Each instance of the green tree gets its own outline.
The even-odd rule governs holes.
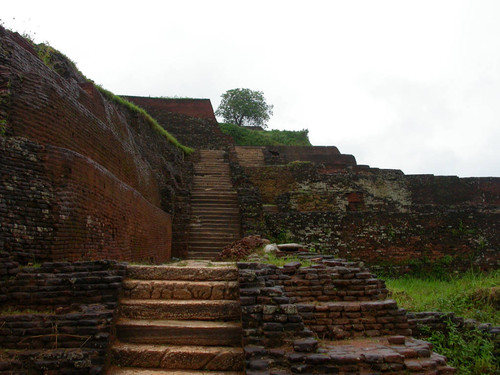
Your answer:
[[[266,129],[267,125],[266,124],[273,112],[273,105],[268,105],[265,100],[263,92],[257,91],[253,91],[249,89],[238,89],[229,90],[221,96],[222,100],[215,114],[224,118],[224,121],[242,126],[260,126]]]

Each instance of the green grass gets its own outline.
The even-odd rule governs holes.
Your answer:
[[[451,276],[445,279],[439,273],[433,277],[406,276],[394,279],[386,279],[386,284],[399,306],[409,311],[432,311],[453,312],[459,316],[499,325],[500,321],[499,305],[500,301],[500,269],[486,274],[471,270],[457,276]],[[495,339],[478,330],[461,330],[448,320],[448,327],[445,333],[424,326],[420,328],[425,335],[424,339],[433,343],[435,352],[447,356],[449,364],[457,369],[459,374],[471,375],[490,374],[500,374],[498,359],[494,356]]]
[[[500,325],[500,312],[498,307],[500,295],[500,269],[487,274],[474,271],[469,271],[459,276],[452,277],[448,280],[442,280],[430,278],[422,279],[410,276],[394,279],[386,279],[387,286],[398,305],[409,311],[434,311],[453,312],[462,317],[475,319],[479,321],[492,323],[496,325]]]
[[[114,94],[98,85],[97,84],[97,88],[101,93],[101,94],[114,103],[125,107],[129,110],[138,114],[144,117],[146,121],[156,133],[166,138],[168,142],[172,143],[172,144],[180,149],[186,154],[190,154],[194,152],[194,149],[183,145],[172,135],[165,130],[160,124],[143,109],[133,103],[130,102],[121,97]]]
[[[286,264],[292,262],[299,262],[301,263],[303,268],[311,266],[314,263],[308,260],[302,259],[296,256],[292,256],[278,257],[275,254],[271,253],[266,253],[268,254],[263,254],[259,260],[259,262],[267,264],[272,264],[277,266],[278,267],[282,267]]]
[[[243,146],[277,146],[281,145],[296,146],[311,146],[308,136],[308,131],[307,129],[299,131],[273,130],[265,131],[253,130],[233,124],[225,123],[219,123],[222,132],[233,137],[236,145]]]
[[[460,330],[453,322],[447,321],[447,333],[439,331],[431,331],[427,326],[428,336],[425,338],[433,344],[433,350],[440,354],[445,355],[448,360],[448,364],[457,369],[459,374],[466,375],[500,374],[500,365],[495,355],[495,340],[486,333],[482,332],[477,329],[471,330]]]

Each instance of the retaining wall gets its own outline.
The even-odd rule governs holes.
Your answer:
[[[0,313],[0,375],[20,374],[102,374],[105,367],[107,350],[111,334],[111,327],[114,310],[117,305],[121,283],[126,271],[126,265],[110,261],[45,263],[31,267],[21,267],[8,253],[0,253],[3,265],[9,265],[7,275],[0,270],[0,274],[4,274],[0,281],[0,299],[3,303]]]

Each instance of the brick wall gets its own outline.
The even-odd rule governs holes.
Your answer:
[[[497,268],[500,264],[498,249],[500,245],[500,178],[460,178],[452,176],[406,175],[397,170],[383,170],[361,166],[328,164],[328,154],[335,156],[339,151],[333,148],[317,153],[318,158],[302,154],[294,149],[266,147],[263,152],[275,158],[266,157],[266,165],[259,167],[240,167],[234,157],[232,169],[233,179],[238,191],[244,234],[259,234],[287,241],[304,243],[344,258],[366,261],[371,264],[396,266],[403,273],[413,266],[438,267],[460,269],[474,265],[486,269]],[[280,164],[294,158],[311,160],[301,160]]]
[[[107,99],[66,61],[59,61],[66,71],[57,73],[46,66],[38,57],[32,46],[21,37],[0,27],[0,118],[2,126],[2,165],[0,187],[0,219],[2,223],[0,245],[8,251],[14,251],[23,262],[49,260],[111,257],[117,259],[162,261],[169,258],[172,239],[171,223],[185,223],[190,214],[189,195],[193,165],[183,153],[152,129],[141,115]],[[183,241],[181,229],[173,236],[177,243]],[[174,254],[181,252],[175,247]]]
[[[171,216],[146,200],[136,191],[119,180],[109,172],[86,157],[65,149],[40,145],[25,139],[9,138],[0,138],[0,163],[2,167],[2,182],[0,186],[0,232],[4,249],[23,262],[70,259],[120,259],[134,261],[164,261],[170,258],[171,240]]]
[[[180,99],[158,98],[131,96],[121,96],[143,108],[147,108],[148,112],[171,112],[188,116],[216,121],[215,115],[211,103],[210,99]]]
[[[198,110],[194,110],[191,114],[186,111],[171,105],[172,100],[170,99],[135,97],[127,96],[127,99],[143,108],[155,118],[165,129],[176,137],[181,143],[197,149],[226,149],[232,146],[234,142],[231,137],[222,133],[216,120],[209,100],[186,100],[186,103],[193,103],[194,108],[201,107],[203,115],[197,114]]]
[[[21,267],[6,253],[0,253],[3,265],[9,265],[7,274],[0,278],[0,299],[2,303],[0,316],[0,375],[20,374],[100,374],[104,373],[106,354],[111,334],[111,327],[114,310],[117,305],[121,283],[126,272],[126,265],[110,261],[45,263],[34,267]]]

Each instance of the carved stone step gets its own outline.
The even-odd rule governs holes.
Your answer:
[[[219,265],[208,267],[202,267],[195,265],[190,265],[184,266],[180,265],[162,266],[153,266],[131,265],[127,266],[127,275],[129,279],[148,280],[169,280],[204,281],[233,281],[238,279],[238,270],[229,263],[219,263]]]
[[[111,350],[112,363],[119,366],[186,370],[225,371],[235,371],[242,370],[244,365],[244,360],[243,349],[230,347],[188,346],[152,345],[147,345],[123,343],[116,343]]]
[[[123,281],[123,297],[133,299],[162,299],[185,300],[193,299],[208,300],[234,300],[238,298],[238,283],[235,281],[205,281],[151,280],[145,280],[127,279]]]
[[[122,342],[148,344],[190,345],[205,346],[241,346],[241,336],[242,332],[241,323],[237,322],[203,321],[198,321],[156,320],[137,320],[124,318],[120,318],[116,323],[117,335],[118,339]]]
[[[239,301],[225,300],[149,300],[127,299],[122,299],[120,305],[119,310],[122,316],[134,319],[155,319],[168,320],[172,319],[185,320],[232,320],[239,319],[240,313]]]
[[[198,371],[190,370],[186,371],[180,370],[170,370],[151,368],[140,368],[122,367],[112,366],[107,373],[109,375],[244,375],[244,372],[222,371]]]

